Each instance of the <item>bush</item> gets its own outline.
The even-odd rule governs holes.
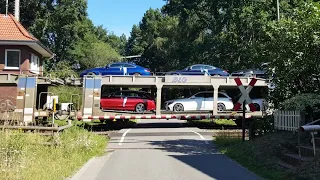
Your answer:
[[[251,129],[250,134],[251,132],[251,137],[260,136],[273,131],[274,127],[274,119],[273,115],[272,115],[261,118],[256,118],[252,119],[250,123],[251,123]]]
[[[0,131],[0,147],[1,151],[0,156],[0,177],[5,177],[9,180],[14,179],[26,179],[24,180],[43,179],[49,180],[64,179],[69,177],[73,174],[87,161],[94,156],[102,155],[105,151],[107,140],[105,137],[93,134],[79,127],[72,127],[72,128],[65,130],[60,136],[52,138],[30,133],[29,134],[16,131]],[[58,145],[42,145],[47,142],[51,143],[58,142]]]
[[[281,109],[286,110],[291,110],[304,111],[306,114],[306,119],[319,119],[320,117],[320,95],[316,94],[309,93],[305,94],[301,94],[297,95],[296,96],[285,101],[281,104]]]
[[[313,94],[309,93],[307,94],[301,94],[297,95],[292,98],[285,100],[281,105],[281,109],[288,110],[293,110],[304,111],[308,106],[313,107],[319,104],[320,104],[320,95],[316,94]]]

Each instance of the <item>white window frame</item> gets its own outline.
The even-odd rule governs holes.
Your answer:
[[[32,53],[31,52],[30,65],[30,72],[37,74],[40,74],[40,58],[36,55]],[[32,65],[32,64],[34,61],[36,65],[35,64],[35,69]],[[35,62],[35,58],[37,59]]]
[[[15,69],[19,70],[20,69],[21,57],[21,51],[17,49],[5,49],[5,69]],[[8,63],[8,59],[7,55],[8,51],[19,52],[19,63],[18,67],[11,67],[7,66]]]

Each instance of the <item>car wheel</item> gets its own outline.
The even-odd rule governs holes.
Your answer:
[[[145,105],[142,103],[138,103],[135,108],[135,111],[139,113],[143,113],[146,109],[145,110]]]
[[[260,111],[260,105],[256,103],[254,103],[254,108],[255,106],[256,111]]]
[[[132,75],[137,76],[141,76],[141,74],[139,73],[135,73]]]
[[[226,108],[224,104],[222,103],[218,103],[217,106],[217,110],[220,111],[226,111]]]
[[[176,112],[180,112],[184,111],[184,106],[180,103],[178,103],[174,105],[173,110]]]

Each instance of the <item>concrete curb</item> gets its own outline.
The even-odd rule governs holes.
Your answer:
[[[95,180],[99,173],[102,169],[107,160],[110,158],[113,153],[113,151],[108,151],[107,154],[100,157],[94,157],[89,160],[73,177],[69,178],[69,180]]]

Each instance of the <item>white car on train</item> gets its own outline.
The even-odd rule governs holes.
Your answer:
[[[188,98],[186,98],[171,100],[165,102],[165,107],[167,111],[172,111],[179,112],[188,111],[209,110],[207,111],[213,110],[213,91],[203,91],[195,94]],[[217,107],[218,111],[222,111],[231,110],[235,107],[234,106],[231,96],[230,98],[226,93],[222,92],[218,92],[218,96]]]
[[[256,111],[265,111],[267,108],[267,103],[265,99],[261,98],[255,98],[257,99],[252,99],[252,103],[253,103],[256,109]],[[246,104],[246,110],[249,111],[250,111],[250,108],[248,104]],[[241,105],[240,110],[242,110],[242,106]]]

